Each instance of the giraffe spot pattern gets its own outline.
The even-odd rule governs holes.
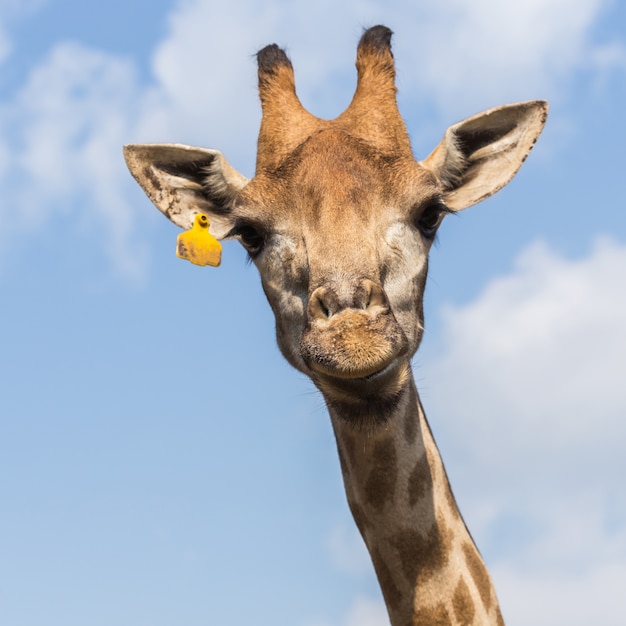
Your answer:
[[[428,492],[432,491],[432,477],[426,454],[423,454],[417,462],[414,468],[409,476],[407,489],[408,491],[408,503],[411,508],[415,506]]]
[[[397,459],[397,455],[394,442],[391,440],[385,440],[377,443],[374,448],[372,455],[372,468],[365,485],[365,492],[368,503],[379,512],[384,508],[385,504],[393,499],[396,485],[398,468]]]
[[[491,604],[492,587],[490,579],[485,566],[476,549],[472,544],[466,543],[463,547],[466,563],[475,585],[481,597],[484,606],[487,610]]]
[[[398,533],[392,538],[392,544],[396,548],[403,572],[407,580],[416,587],[425,582],[437,571],[444,567],[448,561],[448,549],[451,535],[443,525],[439,528],[435,523],[425,536],[417,530],[409,528]]]
[[[430,607],[421,607],[413,612],[413,626],[455,626],[448,611],[444,605],[441,603]]]
[[[452,603],[455,617],[459,625],[460,626],[472,626],[475,615],[475,609],[468,586],[462,578],[457,585],[453,596]]]

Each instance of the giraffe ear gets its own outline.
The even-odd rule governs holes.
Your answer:
[[[451,209],[457,211],[468,207],[490,196],[509,183],[519,169],[540,135],[547,117],[548,107],[546,101],[531,101],[522,103],[500,106],[471,117],[450,127],[437,147],[421,164],[435,174],[443,184],[445,204]]]
[[[210,231],[216,238],[221,239],[231,230],[232,226],[229,216],[231,203],[249,180],[236,171],[225,159],[221,152],[178,144],[140,144],[124,146],[125,160],[132,175],[158,209],[174,223],[184,229],[191,228],[196,214],[203,213],[209,216],[211,224]]]

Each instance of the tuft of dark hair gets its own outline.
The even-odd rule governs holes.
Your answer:
[[[283,49],[276,44],[271,44],[261,49],[257,54],[257,60],[259,72],[266,73],[273,73],[275,69],[281,66],[291,67],[291,62]]]
[[[391,48],[392,31],[388,27],[381,25],[376,25],[365,30],[359,42],[359,47],[368,47],[382,52]]]

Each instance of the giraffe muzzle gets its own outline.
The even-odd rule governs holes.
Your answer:
[[[362,279],[353,290],[326,285],[314,290],[309,299],[307,314],[307,325],[301,341],[301,354],[304,361],[314,374],[320,375],[326,380],[359,381],[366,385],[390,371],[395,363],[403,359],[407,352],[407,341],[391,310],[385,293],[381,286],[368,279]]]

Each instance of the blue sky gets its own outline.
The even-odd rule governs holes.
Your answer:
[[[388,624],[371,567],[347,510],[329,421],[321,398],[307,381],[283,362],[274,343],[273,320],[255,273],[236,243],[226,243],[221,269],[197,268],[174,257],[177,229],[158,214],[126,171],[120,150],[124,143],[173,141],[220,149],[243,174],[252,175],[259,114],[253,53],[270,41],[286,46],[294,62],[299,95],[313,114],[332,118],[348,104],[355,84],[354,51],[362,27],[381,22],[393,28],[400,103],[419,159],[430,153],[448,125],[491,106],[524,99],[548,98],[552,110],[543,136],[515,180],[495,197],[444,223],[431,258],[425,341],[414,362],[416,379],[465,518],[492,571],[508,625],[622,625],[626,619],[626,493],[623,486],[626,400],[626,209],[623,190],[626,93],[626,7],[607,0],[534,0],[519,4],[484,0],[300,2],[286,0],[91,2],[57,0],[0,1],[0,623],[10,626],[63,626],[274,623],[278,626],[382,626]]]

